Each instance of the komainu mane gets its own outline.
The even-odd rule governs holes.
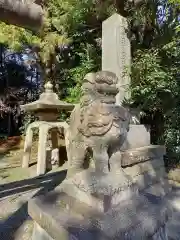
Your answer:
[[[76,106],[71,115],[69,131],[67,132],[68,144],[67,148],[69,163],[68,175],[80,171],[83,167],[86,156],[89,149],[92,153],[96,168],[97,171],[102,171],[105,173],[109,172],[112,167],[116,164],[110,160],[118,151],[118,156],[120,156],[119,148],[122,145],[127,134],[129,123],[129,112],[123,107],[115,105],[115,97],[118,91],[116,86],[117,82],[117,77],[113,73],[106,71],[102,71],[95,73],[90,73],[86,75],[82,86],[83,94],[80,104]],[[119,158],[117,162],[121,162]]]

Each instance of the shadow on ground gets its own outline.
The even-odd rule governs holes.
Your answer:
[[[40,188],[40,190],[35,193],[33,197],[39,195],[44,194],[52,190],[63,181],[66,175],[66,171],[60,171],[62,172],[50,173],[50,174],[39,177],[37,177],[30,179],[19,181],[6,184],[0,185],[0,198],[8,197],[9,196],[15,194],[26,192],[31,190]],[[21,226],[25,221],[29,219],[27,208],[28,203],[26,202],[19,206],[21,207],[5,220],[0,222],[0,240],[16,240],[15,236],[16,232]]]
[[[62,171],[62,172],[49,173],[49,174],[42,176],[23,180],[0,185],[0,198],[3,198],[11,195],[14,194],[25,192],[31,190],[42,187],[46,189],[46,188],[55,186],[61,183],[65,177],[66,173],[66,171]]]

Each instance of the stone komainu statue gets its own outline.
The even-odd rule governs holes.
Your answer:
[[[86,75],[82,86],[83,94],[80,104],[76,106],[71,114],[69,128],[66,134],[66,140],[68,160],[69,164],[67,177],[84,169],[84,164],[86,160],[87,153],[91,152],[95,165],[96,170],[107,174],[113,168],[121,167],[120,148],[126,137],[129,124],[129,112],[121,106],[115,105],[115,97],[118,91],[116,86],[117,82],[117,78],[115,74],[107,71],[101,71],[96,73],[90,73]]]

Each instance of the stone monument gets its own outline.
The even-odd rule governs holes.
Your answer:
[[[116,96],[116,105],[124,105],[124,100],[128,100],[130,97],[130,93],[129,88],[131,81],[129,73],[130,73],[131,63],[131,48],[130,41],[128,37],[128,24],[126,18],[116,13],[110,17],[103,22],[102,27],[102,70],[109,71],[115,73],[118,79],[118,83],[117,85],[118,89],[118,93]],[[150,133],[148,127],[140,124],[140,111],[136,109],[130,109],[131,116],[131,120],[130,129],[126,141],[122,147],[123,149],[127,149],[147,146],[150,145]],[[139,138],[135,137],[140,134]]]
[[[118,89],[118,93],[116,97],[116,103],[122,105],[124,98],[129,99],[130,93],[128,90],[130,83],[130,78],[129,74],[131,62],[131,49],[130,42],[128,36],[128,26],[126,18],[116,13],[110,17],[103,22],[102,27],[102,70],[110,71],[116,74],[118,78],[118,84],[117,82]]]
[[[163,147],[156,146],[128,151],[122,152],[120,149],[126,139],[129,128],[129,111],[122,106],[115,104],[115,97],[117,93],[116,83],[118,79],[114,73],[106,71],[88,74],[85,78],[82,88],[84,93],[82,97],[80,105],[76,106],[71,114],[70,124],[67,135],[69,166],[67,177],[61,185],[51,193],[30,200],[28,207],[30,216],[32,217],[35,223],[32,240],[67,240],[71,239],[82,240],[108,240],[112,239],[123,240],[137,240],[141,239],[146,240],[150,239],[155,240],[168,240],[166,232],[166,223],[171,213],[171,209],[165,199],[152,191],[147,191],[140,187],[142,181],[133,180],[137,174],[132,177],[134,170],[140,174],[147,172],[149,167],[147,161],[153,158],[161,158],[164,153]],[[89,152],[94,162],[95,167],[83,168],[83,163],[87,161],[86,157]],[[138,162],[142,164],[139,168],[134,164]],[[131,165],[134,165],[136,169],[132,170]]]
[[[131,176],[134,182],[138,183],[139,187],[162,196],[166,195],[170,191],[169,185],[166,179],[166,171],[165,171],[163,158],[165,154],[165,147],[161,146],[151,146],[150,131],[149,127],[141,124],[140,121],[140,110],[129,108],[130,118],[129,130],[126,138],[124,142],[121,146],[122,158],[127,160],[122,160],[122,165],[126,173]],[[118,79],[118,85],[117,83],[118,93],[116,96],[116,104],[119,105],[124,106],[124,99],[128,99],[130,96],[130,92],[128,92],[131,81],[129,74],[131,66],[131,50],[130,41],[128,37],[129,33],[127,19],[116,13],[103,22],[102,27],[102,70],[107,70],[115,73]]]
[[[52,145],[51,162],[52,164],[56,163],[59,167],[58,141],[58,130],[62,128],[65,132],[69,125],[65,122],[59,122],[57,119],[59,115],[59,111],[62,110],[71,111],[74,107],[74,105],[60,101],[58,98],[57,94],[53,92],[53,86],[49,81],[45,85],[45,92],[42,93],[37,101],[21,106],[21,109],[25,111],[25,112],[29,112],[34,114],[40,119],[32,123],[27,127],[24,148],[24,154],[22,164],[22,168],[28,168],[30,161],[31,151],[33,136],[33,130],[38,127],[39,133],[38,155],[37,162],[37,176],[45,173],[47,166],[47,145],[48,135],[50,132],[51,136]]]

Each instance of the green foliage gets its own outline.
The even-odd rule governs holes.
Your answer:
[[[37,50],[38,48],[38,55],[40,59],[39,59],[41,64],[46,64],[50,59],[52,55],[56,55],[56,50],[57,46],[59,46],[70,41],[69,40],[65,35],[63,35],[54,28],[53,24],[53,20],[48,16],[48,12],[46,12],[44,26],[39,35],[33,35],[33,33],[32,32],[22,28],[11,25],[8,25],[2,22],[0,24],[1,31],[0,34],[0,43],[7,45],[10,49],[12,49],[16,51],[23,51],[25,47],[36,47]]]
[[[180,0],[169,0],[169,3],[176,5],[176,7],[180,9]]]
[[[82,45],[81,48],[86,50],[83,51],[78,53],[79,59],[80,57],[80,62],[78,66],[69,70],[69,74],[68,79],[69,77],[69,82],[74,83],[75,83],[75,86],[73,87],[68,88],[68,97],[65,99],[69,102],[79,102],[81,95],[81,87],[83,79],[86,74],[91,71],[96,71],[99,66],[98,65],[93,58],[94,52],[93,46],[89,44],[80,44]]]
[[[108,16],[113,12],[115,11],[115,10],[112,5],[112,1],[108,0],[104,1],[88,0],[70,0],[66,1],[60,0],[53,0],[49,1],[49,11],[52,13],[53,23],[56,28],[63,33],[74,33],[80,29],[82,30],[89,27],[93,26],[94,28],[98,24],[98,20],[101,20],[100,21],[104,18]]]
[[[59,97],[71,102],[79,102],[81,94],[81,87],[83,78],[87,72],[100,70],[101,66],[101,44],[98,42],[101,37],[101,27],[102,21],[115,12],[126,13],[128,20],[131,32],[130,36],[132,48],[132,63],[131,76],[132,82],[130,89],[132,93],[130,103],[132,106],[139,107],[148,118],[149,123],[156,126],[156,132],[162,125],[163,134],[156,143],[162,143],[162,139],[168,148],[168,152],[175,153],[180,156],[178,148],[180,143],[179,135],[180,123],[180,77],[179,71],[180,55],[179,38],[180,26],[179,22],[180,4],[179,0],[136,1],[142,3],[133,5],[133,1],[124,1],[124,8],[123,1],[104,0],[49,0],[45,7],[46,11],[44,27],[37,37],[30,32],[21,28],[11,26],[1,23],[0,43],[5,43],[11,48],[21,52],[26,45],[33,47],[36,46],[36,51],[39,58],[39,63],[47,76],[46,77],[51,79],[59,86],[57,90]],[[56,48],[64,44],[70,46],[67,51],[60,51]],[[156,118],[156,123],[154,119],[159,113],[163,118]]]
[[[11,49],[15,50],[16,51],[22,50],[23,46],[23,44],[32,44],[36,43],[36,44],[40,42],[38,37],[32,35],[32,33],[22,28],[17,27],[12,25],[8,25],[3,22],[1,22],[0,25],[1,30],[0,35],[0,43],[6,45]]]
[[[139,50],[137,51],[132,66],[132,97],[131,101],[135,101],[138,106],[142,109],[146,110],[153,111],[157,109],[163,109],[165,104],[163,97],[164,95],[169,96],[171,95],[174,88],[174,84],[173,79],[172,72],[170,71],[162,65],[161,58],[159,50],[151,48],[153,49],[143,50],[145,51]]]
[[[143,45],[136,45],[136,50],[134,51],[132,69],[132,84],[131,88],[132,92],[132,97],[131,102],[132,104],[141,108],[145,114],[150,114],[151,116],[150,121],[158,112],[162,117],[157,123],[153,121],[151,127],[156,126],[155,133],[159,134],[158,130],[162,128],[161,136],[159,138],[156,143],[166,144],[169,161],[172,163],[175,160],[180,162],[180,151],[179,147],[180,141],[179,136],[180,114],[180,88],[179,81],[180,83],[179,67],[180,59],[179,36],[179,29],[180,25],[178,17],[179,7],[176,1],[164,5],[164,14],[159,24],[155,23],[154,28],[153,37],[151,40],[151,44],[147,47],[140,47]]]

